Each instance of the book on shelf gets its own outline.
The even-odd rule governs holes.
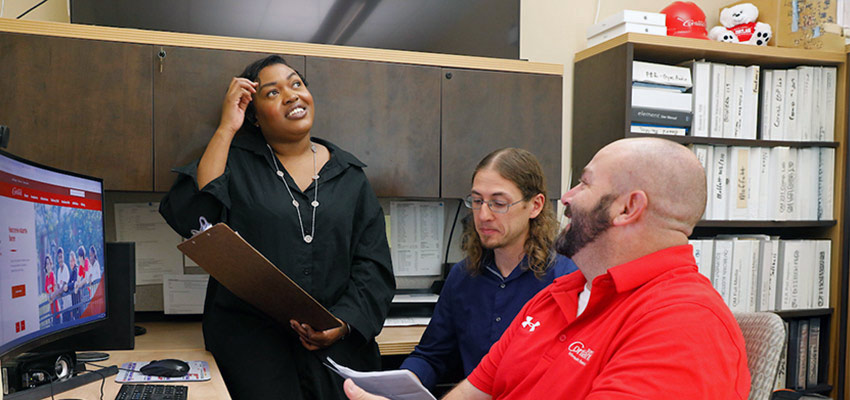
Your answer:
[[[764,70],[761,82],[760,111],[759,138],[763,140],[772,140],[771,131],[772,122],[770,117],[772,108],[772,94],[773,70]]]
[[[799,172],[798,155],[800,149],[796,148],[790,148],[787,154],[788,156],[785,162],[785,178],[784,183],[786,187],[785,196],[785,214],[782,219],[785,220],[795,220],[799,219],[800,213],[798,197]]]
[[[777,299],[776,304],[778,310],[790,310],[799,309],[799,265],[801,261],[802,253],[802,241],[796,240],[784,240],[780,242],[778,270],[779,278],[777,288]]]
[[[733,109],[735,81],[735,65],[725,65],[724,90],[723,92],[722,107],[723,132],[722,137],[727,138],[734,138],[734,125],[735,125]]]
[[[799,336],[800,332],[799,327],[799,320],[791,320],[787,322],[787,335],[785,365],[787,366],[783,370],[785,373],[785,381],[781,388],[795,388],[798,375],[799,361]]]
[[[825,81],[824,78],[823,67],[813,67],[813,90],[811,104],[810,128],[813,141],[814,140],[821,140],[822,127],[821,124],[823,116],[822,109],[825,104],[824,98],[825,92],[823,85]]]
[[[690,128],[692,124],[692,114],[688,112],[677,111],[662,109],[656,109],[637,107],[631,107],[631,122],[636,123],[650,125],[655,125]]]
[[[834,188],[835,148],[819,148],[818,153],[817,184],[817,220],[833,220]]]
[[[759,283],[758,295],[759,299],[756,311],[765,311],[776,310],[777,268],[779,244],[779,238],[774,236],[762,241],[760,248],[759,273],[758,275]]]
[[[726,303],[730,305],[730,298],[733,256],[733,252],[734,240],[730,239],[714,239],[714,251],[712,277],[711,282],[714,287]]]
[[[727,220],[728,186],[728,158],[729,154],[727,145],[717,145],[713,147],[713,164],[711,172],[711,181],[712,183],[708,205],[712,207],[711,215],[714,220]]]
[[[710,280],[713,275],[715,248],[715,242],[712,238],[711,240],[701,240],[702,254],[703,254],[701,258],[704,262],[704,265],[698,267],[698,271],[708,278]]]
[[[632,99],[631,106],[635,107],[667,110],[687,112],[692,112],[692,93],[680,93],[637,86],[632,86]]]
[[[648,134],[661,135],[684,136],[687,134],[688,128],[682,127],[672,126],[654,125],[638,123],[632,123],[630,127],[630,133]]]
[[[748,301],[749,297],[749,285],[750,281],[749,277],[753,268],[751,264],[752,258],[752,241],[741,238],[731,238],[732,244],[732,259],[729,282],[728,304],[731,310],[744,312],[748,311],[749,307]]]
[[[746,220],[748,216],[749,167],[749,156],[750,148],[743,146],[731,146],[729,149],[729,204],[727,205],[728,219],[733,220]]]
[[[663,64],[639,61],[633,61],[632,66],[632,82],[637,82],[679,87],[687,89],[692,88],[691,70],[685,67]]]
[[[701,219],[705,220],[709,220],[713,219],[712,209],[710,203],[712,193],[711,188],[712,182],[711,177],[711,173],[713,166],[713,155],[714,151],[713,146],[705,144],[691,144],[690,147],[701,164],[706,174],[706,192],[708,197],[704,213]]]
[[[797,90],[798,94],[797,109],[797,123],[796,127],[801,141],[813,141],[812,128],[812,115],[813,89],[813,80],[814,68],[810,66],[802,66],[797,68],[798,74],[798,80]]]
[[[820,309],[829,309],[830,283],[831,247],[831,241],[827,240],[815,240],[815,258],[814,263],[815,269],[813,278],[814,284],[813,297],[811,301],[811,308]]]
[[[783,127],[784,140],[800,141],[799,134],[797,130],[797,85],[798,71],[794,69],[785,70],[785,86],[784,109],[784,129]]]
[[[771,188],[776,184],[770,180],[770,174],[772,166],[771,159],[771,148],[761,148],[759,155],[759,166],[758,171],[759,175],[758,182],[758,186],[753,187],[758,189],[757,196],[756,204],[757,204],[756,220],[768,220],[771,215],[769,204],[770,204],[769,197],[771,192]]]
[[[755,140],[757,136],[758,119],[759,105],[758,107],[760,82],[761,78],[759,65],[745,67],[745,76],[742,101],[741,138]]]
[[[747,220],[759,220],[759,211],[762,207],[759,202],[760,198],[759,191],[761,187],[761,165],[763,153],[770,150],[762,147],[750,147],[748,159],[749,162],[746,187],[747,211],[742,219]]]
[[[772,70],[772,83],[771,88],[772,92],[771,101],[771,108],[769,116],[771,122],[770,131],[770,140],[786,140],[784,127],[785,117],[785,102],[786,90],[785,86],[786,70]]]
[[[836,90],[836,79],[837,69],[834,67],[823,67],[825,82],[823,86],[825,92],[823,96],[824,100],[823,115],[823,119],[821,124],[823,128],[823,133],[819,138],[820,141],[834,141],[834,130]]]
[[[819,369],[820,327],[820,318],[814,317],[809,319],[808,328],[808,340],[807,365],[806,388],[810,389],[816,387],[819,381],[818,377],[819,373]]]
[[[725,85],[725,75],[726,65],[718,63],[711,63],[710,69],[711,77],[711,82],[709,116],[709,137],[714,137],[719,138],[723,137],[723,104]]]
[[[807,371],[808,363],[809,329],[809,320],[803,319],[798,321],[798,336],[796,344],[797,357],[796,360],[797,361],[796,374],[793,389],[802,390],[806,388]]]
[[[789,163],[793,159],[796,164],[796,150],[786,146],[771,147],[769,177],[769,181],[773,183],[770,187],[769,200],[770,214],[769,218],[773,220],[789,220],[791,215],[787,209],[788,208],[789,174]]]
[[[643,82],[634,82],[631,84],[635,87],[639,87],[658,90],[667,91],[675,93],[681,93],[688,92],[689,88],[678,86],[669,85],[653,83]]]
[[[737,65],[733,67],[733,82],[730,115],[732,119],[732,132],[730,137],[741,139],[743,138],[743,123],[745,116],[743,111],[744,103],[744,98],[746,71],[746,67]]]
[[[698,137],[709,137],[711,92],[711,63],[704,61],[694,61],[692,64],[692,74],[693,86],[692,90],[693,100],[693,119],[691,135]]]

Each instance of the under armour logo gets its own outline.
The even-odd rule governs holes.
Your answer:
[[[532,322],[533,317],[529,316],[527,316],[525,321],[522,323],[522,327],[525,328],[529,328],[529,331],[532,332],[539,326],[540,326],[540,322]]]

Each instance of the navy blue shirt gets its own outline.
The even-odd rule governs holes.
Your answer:
[[[414,351],[405,359],[400,368],[409,370],[416,374],[424,386],[431,389],[438,381],[460,358],[465,376],[470,374],[490,348],[500,337],[527,301],[558,277],[571,273],[577,269],[571,259],[557,255],[555,262],[542,279],[537,279],[532,271],[525,268],[526,262],[525,257],[507,278],[503,278],[499,272],[492,257],[485,261],[485,270],[476,276],[471,276],[466,267],[466,259],[453,266],[446,280],[430,322]]]

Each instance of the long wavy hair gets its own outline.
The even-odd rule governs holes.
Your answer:
[[[472,181],[479,171],[487,168],[495,170],[504,178],[515,184],[519,189],[525,202],[540,193],[546,198],[546,184],[541,165],[535,156],[526,150],[515,148],[504,148],[492,152],[479,162],[472,176]],[[552,264],[555,257],[553,246],[558,226],[552,205],[549,200],[545,200],[542,211],[537,217],[529,220],[529,231],[524,246],[525,253],[527,257],[527,264],[521,267],[531,269],[537,278],[541,278]],[[473,221],[464,224],[464,234],[462,240],[462,247],[467,257],[467,268],[470,274],[474,276],[482,272],[484,258],[492,256],[492,250],[483,247]]]

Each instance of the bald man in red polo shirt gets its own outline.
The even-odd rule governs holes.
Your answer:
[[[444,398],[453,399],[747,399],[751,387],[743,337],[734,317],[707,279],[698,273],[688,239],[706,204],[705,173],[696,157],[682,145],[662,139],[644,138],[618,140],[601,149],[584,169],[580,183],[561,197],[570,223],[557,239],[556,250],[575,261],[580,271],[560,278],[529,301],[471,375]],[[350,400],[375,399],[348,380],[344,385]]]

